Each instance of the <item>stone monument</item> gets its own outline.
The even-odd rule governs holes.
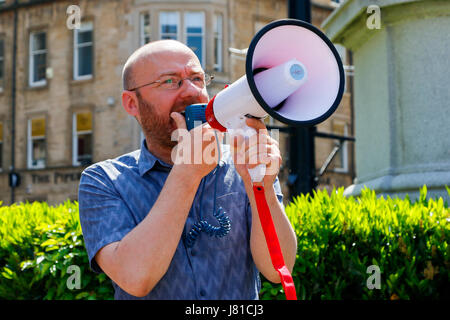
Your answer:
[[[359,195],[364,185],[378,193],[376,194],[402,197],[407,193],[412,201],[418,197],[419,190],[423,185],[427,186],[429,197],[441,196],[448,201],[449,197],[445,186],[450,187],[450,1],[416,0],[347,0],[329,16],[322,26],[329,38],[335,43],[341,44],[352,51],[355,71],[354,76],[355,131],[356,145],[356,178],[353,185],[345,189],[345,195]]]

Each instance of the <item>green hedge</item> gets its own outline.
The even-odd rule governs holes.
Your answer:
[[[286,207],[286,212],[295,229],[298,241],[298,251],[293,273],[294,281],[299,299],[385,299],[450,299],[450,265],[449,261],[450,211],[447,204],[442,198],[426,200],[427,190],[425,186],[421,190],[419,198],[413,204],[407,196],[405,199],[377,197],[373,191],[364,189],[360,197],[344,197],[342,188],[329,194],[325,191],[314,192],[313,197],[309,195],[298,197]],[[281,285],[274,285],[264,280],[260,299],[284,299]],[[380,288],[369,289],[367,283],[373,284],[374,271],[367,268],[372,265],[379,266]]]
[[[359,198],[343,197],[343,189],[335,190],[329,195],[325,190],[310,195],[298,197],[285,209],[298,237],[298,252],[293,274],[299,299],[385,299],[450,298],[449,272],[449,258],[450,210],[442,198],[426,200],[426,189],[424,186],[419,200],[413,203],[409,200],[377,198],[373,191],[365,190]],[[0,207],[0,299],[113,299],[113,291],[110,281],[104,274],[98,275],[90,271],[78,217],[78,204],[70,202],[54,207],[38,202],[32,203]],[[260,299],[285,299],[280,285],[275,285],[263,279]],[[371,264],[380,268],[380,289],[368,289],[367,280],[372,274],[366,271]],[[80,266],[81,289],[69,289],[67,282],[73,284],[73,274],[68,269],[70,265]]]
[[[89,270],[88,259],[84,245],[78,213],[78,203],[66,202],[58,207],[51,207],[44,203],[35,202],[16,205],[0,207],[0,299],[34,300],[67,299],[113,299],[113,289],[110,281],[104,274],[98,275]],[[76,272],[67,269],[72,265],[79,266],[80,289],[74,288]]]

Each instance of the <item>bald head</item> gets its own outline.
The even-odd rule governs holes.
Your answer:
[[[151,42],[139,48],[129,57],[124,66],[122,76],[123,89],[128,90],[134,88],[140,84],[136,82],[139,72],[147,69],[149,64],[156,65],[158,58],[170,57],[171,54],[188,53],[196,57],[194,52],[184,44],[175,40],[159,40],[157,41]]]

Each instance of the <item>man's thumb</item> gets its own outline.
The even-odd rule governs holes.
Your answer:
[[[178,129],[187,129],[185,118],[179,113],[177,112],[172,112],[170,115],[173,120],[175,121],[177,128]]]

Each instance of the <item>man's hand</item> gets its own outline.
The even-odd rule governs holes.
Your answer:
[[[269,136],[267,129],[262,121],[254,118],[250,118],[245,121],[248,126],[253,128],[257,131],[256,135],[249,138],[239,135],[231,136],[231,143],[236,170],[242,177],[251,207],[252,219],[250,246],[253,259],[258,269],[264,276],[268,280],[275,283],[280,283],[280,277],[273,265],[262,226],[253,189],[253,184],[249,173],[248,168],[253,168],[260,164],[266,165],[266,171],[263,181],[265,192],[265,196],[278,237],[284,260],[290,272],[292,272],[295,261],[297,246],[295,233],[284,211],[283,203],[280,203],[273,186],[279,171],[282,159],[280,153],[278,142]],[[254,183],[258,185],[261,183]]]
[[[257,131],[256,135],[249,138],[239,134],[233,135],[231,137],[231,145],[233,153],[233,158],[236,170],[240,175],[246,185],[251,185],[252,181],[248,169],[253,168],[261,164],[266,165],[266,173],[263,179],[263,182],[265,186],[273,185],[278,174],[282,161],[280,152],[278,142],[271,137],[263,121],[253,118],[247,118],[246,122],[248,126],[253,128]]]
[[[187,131],[185,119],[179,112],[172,112],[170,115],[177,125],[177,129],[172,133],[172,139],[179,142],[172,151],[171,157],[175,167],[182,169],[184,174],[192,175],[192,177],[201,179],[214,169],[218,163],[219,157],[218,143],[216,140],[215,130],[210,127],[207,123]],[[219,148],[223,137],[223,133],[217,131],[217,136],[219,140]]]

